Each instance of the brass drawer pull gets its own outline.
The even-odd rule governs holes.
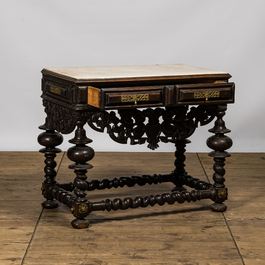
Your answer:
[[[208,91],[206,92],[194,92],[194,99],[205,99],[207,102],[209,98],[219,98],[220,96],[220,92],[218,91]]]
[[[137,102],[140,101],[149,101],[149,94],[139,94],[137,95],[122,95],[121,98],[121,102],[134,102],[135,105],[137,105]]]

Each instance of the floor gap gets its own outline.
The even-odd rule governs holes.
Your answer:
[[[225,217],[224,213],[222,213],[223,217],[229,232],[231,236],[235,246],[237,250],[243,265],[245,265],[244,261],[239,249],[235,239],[231,230]]]
[[[202,168],[205,175],[209,183],[211,183],[206,172],[201,160],[198,153],[196,153],[198,159]]]
[[[28,253],[29,249],[31,245],[37,229],[39,223],[44,209],[42,209],[38,219],[32,235],[29,243],[27,248],[25,252],[25,254],[22,260],[21,265],[23,265],[26,257]]]
[[[25,254],[22,260],[21,265],[23,265],[27,255],[30,247],[32,243],[34,237],[40,221],[44,210],[44,208],[42,208],[42,209],[36,224],[32,235],[27,248],[25,252]],[[57,175],[58,173],[60,168],[64,157],[65,156],[65,152],[64,151],[61,159],[59,163],[58,162]]]
[[[222,213],[224,220],[229,232],[232,239],[237,250],[243,265],[245,265],[244,261],[239,249],[234,237],[231,230],[225,217],[224,213]],[[209,183],[210,183],[210,181],[203,165],[198,153],[196,153],[198,159],[200,163],[206,177]]]

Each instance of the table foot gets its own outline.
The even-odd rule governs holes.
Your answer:
[[[58,207],[59,205],[56,201],[52,200],[47,200],[43,202],[41,203],[43,204],[41,204],[43,208],[48,209],[53,209]]]
[[[89,221],[85,219],[74,219],[71,223],[72,227],[78,229],[83,229],[88,228],[89,224]]]
[[[179,191],[177,192],[179,192],[188,190],[184,187],[182,186],[174,186],[176,187],[172,188],[171,192]]]
[[[221,203],[212,203],[214,204],[210,205],[210,209],[215,212],[225,212],[227,208],[227,206],[225,204]]]

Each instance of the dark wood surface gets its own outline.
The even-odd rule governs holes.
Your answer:
[[[224,212],[227,208],[224,202],[227,198],[227,189],[225,185],[224,171],[225,159],[231,155],[227,151],[232,145],[232,140],[224,134],[231,132],[227,129],[223,118],[227,108],[226,103],[234,103],[234,83],[228,82],[230,74],[181,64],[173,65],[111,67],[54,68],[43,70],[42,89],[43,102],[47,116],[45,124],[39,128],[46,131],[39,135],[38,142],[45,147],[40,150],[45,156],[45,180],[42,187],[42,193],[46,200],[41,204],[45,208],[58,208],[58,201],[67,205],[76,218],[72,222],[73,228],[86,228],[90,225],[86,218],[93,211],[107,211],[151,206],[196,201],[204,199],[210,199],[214,202],[211,206],[211,210]],[[164,174],[158,173],[151,175],[135,175],[88,181],[86,174],[94,167],[90,163],[94,156],[94,150],[87,145],[93,141],[87,137],[85,127],[86,123],[95,131],[106,132],[110,135],[111,139],[119,143],[143,144],[147,143],[147,147],[154,150],[159,147],[159,141],[172,143],[176,145],[175,161],[171,172]],[[214,128],[208,130],[215,135],[208,138],[207,145],[213,150],[209,155],[214,159],[214,184],[209,184],[193,176],[189,175],[185,168],[185,148],[189,138],[195,131],[198,125],[203,126],[215,120]],[[132,187],[136,185],[143,186],[147,184],[152,185],[166,182],[172,182],[172,190],[162,194],[120,198],[113,200],[106,199],[100,202],[94,202],[90,200],[87,191],[110,189],[125,186]],[[58,147],[63,141],[61,134],[70,133],[75,131],[74,137],[69,141],[73,146],[68,149],[67,156],[73,163],[68,167],[74,171],[76,176],[73,182],[61,184],[56,181],[55,160],[56,154],[61,152]],[[189,192],[184,186],[194,189]],[[116,112],[106,110],[118,110]]]

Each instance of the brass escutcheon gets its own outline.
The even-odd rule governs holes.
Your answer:
[[[140,101],[149,101],[149,94],[139,94],[137,95],[122,95],[121,98],[121,102],[134,102],[135,105],[137,105],[137,102]]]
[[[57,87],[50,86],[50,92],[58,95],[61,95],[61,89]]]
[[[209,98],[216,98],[220,97],[220,92],[218,91],[207,91],[205,92],[194,92],[194,99],[205,99],[207,102]]]

